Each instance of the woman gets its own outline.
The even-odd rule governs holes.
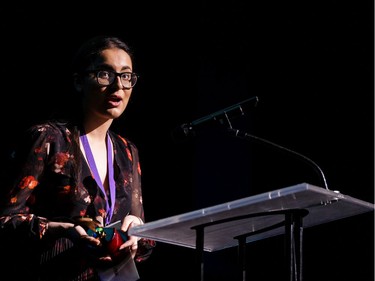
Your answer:
[[[3,201],[0,211],[0,240],[3,257],[8,262],[2,264],[1,272],[7,276],[7,280],[111,280],[105,275],[124,276],[122,280],[135,280],[139,277],[133,261],[140,262],[148,258],[156,243],[152,240],[126,235],[127,229],[144,223],[141,183],[141,172],[137,148],[132,142],[111,130],[111,124],[125,111],[138,77],[133,70],[131,50],[120,38],[101,36],[90,39],[78,50],[73,65],[74,87],[80,98],[82,107],[80,116],[69,121],[53,120],[32,126],[22,140],[22,146],[16,153],[17,164],[9,192]]]

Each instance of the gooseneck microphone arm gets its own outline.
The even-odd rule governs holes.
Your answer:
[[[311,165],[318,172],[321,177],[324,187],[329,190],[324,173],[318,165],[313,161],[307,157],[290,149],[287,148],[267,140],[241,131],[232,127],[231,120],[236,117],[245,115],[247,108],[256,106],[259,100],[257,96],[254,96],[231,106],[225,108],[203,117],[195,120],[189,123],[185,123],[177,127],[173,132],[175,137],[181,137],[195,136],[195,132],[204,125],[211,124],[212,121],[223,126],[224,125],[228,126],[227,131],[237,137],[248,139],[253,139],[266,144],[270,145],[279,149],[285,151],[301,158]]]
[[[266,143],[267,144],[278,148],[282,150],[286,151],[295,155],[302,158],[316,169],[319,174],[320,174],[323,184],[324,187],[328,190],[329,190],[325,176],[321,168],[313,161],[309,158],[303,155],[292,150],[277,144],[270,141],[241,131],[237,129],[235,129],[230,126],[228,129],[229,132],[234,134],[235,137],[238,137],[246,139],[253,139],[262,143]]]

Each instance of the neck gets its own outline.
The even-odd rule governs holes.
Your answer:
[[[100,141],[101,140],[105,140],[108,131],[111,125],[113,120],[109,119],[104,122],[96,123],[91,121],[85,120],[83,123],[83,128],[88,138],[93,139]]]

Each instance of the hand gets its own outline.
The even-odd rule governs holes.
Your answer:
[[[130,251],[132,258],[134,258],[138,248],[138,242],[141,238],[134,236],[128,236],[128,240],[119,247],[119,251],[120,250],[128,249]],[[126,232],[132,227],[143,224],[143,221],[138,217],[133,215],[129,215],[125,217],[123,222],[121,228],[122,231]]]
[[[100,239],[90,236],[87,232],[83,226],[65,222],[56,222],[50,221],[47,228],[46,233],[48,236],[57,238],[61,237],[65,237],[72,241],[75,246],[79,248],[81,253],[91,260],[95,262],[100,261],[111,261],[111,257],[107,254],[102,246]]]
[[[99,262],[104,262],[106,263],[114,261],[100,239],[87,234],[86,230],[80,225],[76,225],[68,231],[71,233],[75,232],[75,241],[73,241],[77,247],[79,247],[86,256],[92,261],[96,263]]]

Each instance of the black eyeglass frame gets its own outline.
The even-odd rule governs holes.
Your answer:
[[[120,77],[121,82],[123,86],[125,89],[129,89],[133,88],[136,84],[138,80],[139,76],[137,73],[133,72],[117,72],[110,70],[100,69],[98,70],[89,70],[84,72],[87,74],[94,74],[96,79],[96,81],[99,85],[104,86],[111,86],[115,81],[117,77]],[[103,84],[99,82],[100,76],[99,78],[99,74],[102,72],[106,72],[114,75],[111,83],[110,80],[107,81],[110,83],[106,84]],[[125,87],[123,84],[123,80],[121,76],[124,74],[130,74],[131,76],[131,80],[127,80],[131,83],[131,87]]]

